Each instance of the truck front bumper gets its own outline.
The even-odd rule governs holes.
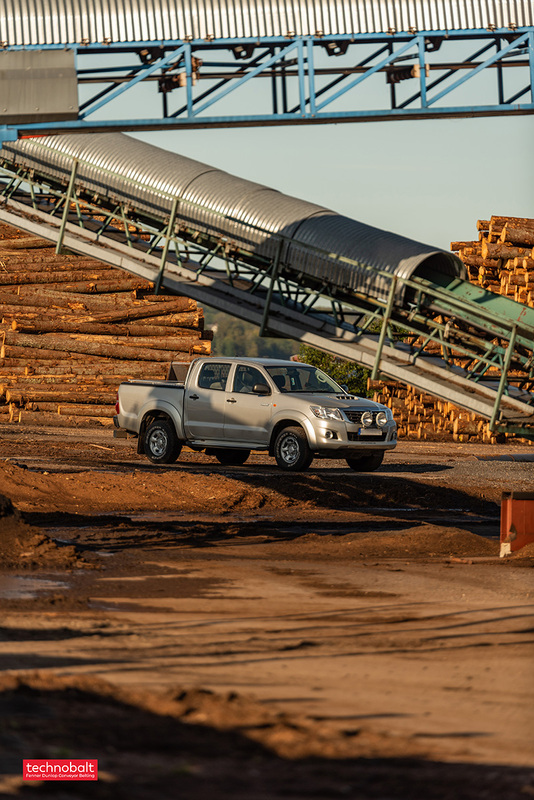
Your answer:
[[[310,441],[310,447],[320,455],[335,457],[345,457],[350,454],[368,452],[379,450],[390,450],[395,448],[397,444],[397,425],[392,422],[383,427],[362,427],[358,425],[334,420],[329,420],[314,424],[315,441]]]

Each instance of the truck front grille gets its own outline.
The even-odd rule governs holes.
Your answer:
[[[376,425],[376,412],[371,409],[347,409],[343,409],[343,412],[352,424],[360,424],[362,415],[366,411],[370,411],[373,415],[373,425]]]

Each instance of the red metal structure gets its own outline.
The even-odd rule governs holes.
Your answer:
[[[513,552],[518,550],[526,545],[534,542],[534,492],[512,492],[503,492],[501,506],[501,521],[500,536],[501,548],[500,553],[501,557],[508,555]]]

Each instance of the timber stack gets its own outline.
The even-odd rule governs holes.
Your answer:
[[[534,307],[534,219],[498,216],[492,216],[490,220],[479,220],[477,224],[478,240],[451,242],[451,250],[457,254],[466,267],[470,281],[489,291],[509,297],[517,302]],[[494,443],[503,439],[502,435],[496,437],[489,429],[488,421],[474,414],[427,394],[422,394],[412,387],[398,382],[368,381],[368,389],[374,392],[373,399],[391,407],[399,427],[399,436],[414,439],[452,439],[459,442],[475,442]],[[511,373],[510,377],[511,383],[523,377],[521,373]],[[458,355],[453,361],[462,367],[462,359]],[[435,345],[436,355],[440,350],[439,345]],[[431,353],[431,347],[426,346],[425,351]]]
[[[197,356],[211,354],[211,331],[205,331],[203,312],[192,299],[173,295],[153,295],[153,283],[91,259],[71,254],[56,255],[52,243],[25,234],[7,225],[0,225],[0,422],[71,427],[112,426],[117,387],[124,380],[135,378],[164,379],[171,361],[189,362]]]

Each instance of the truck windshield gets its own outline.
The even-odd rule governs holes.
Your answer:
[[[317,368],[307,365],[299,365],[295,364],[295,366],[275,366],[266,368],[268,373],[280,391],[284,393],[295,392],[318,393],[344,393],[344,390],[326,374]]]

